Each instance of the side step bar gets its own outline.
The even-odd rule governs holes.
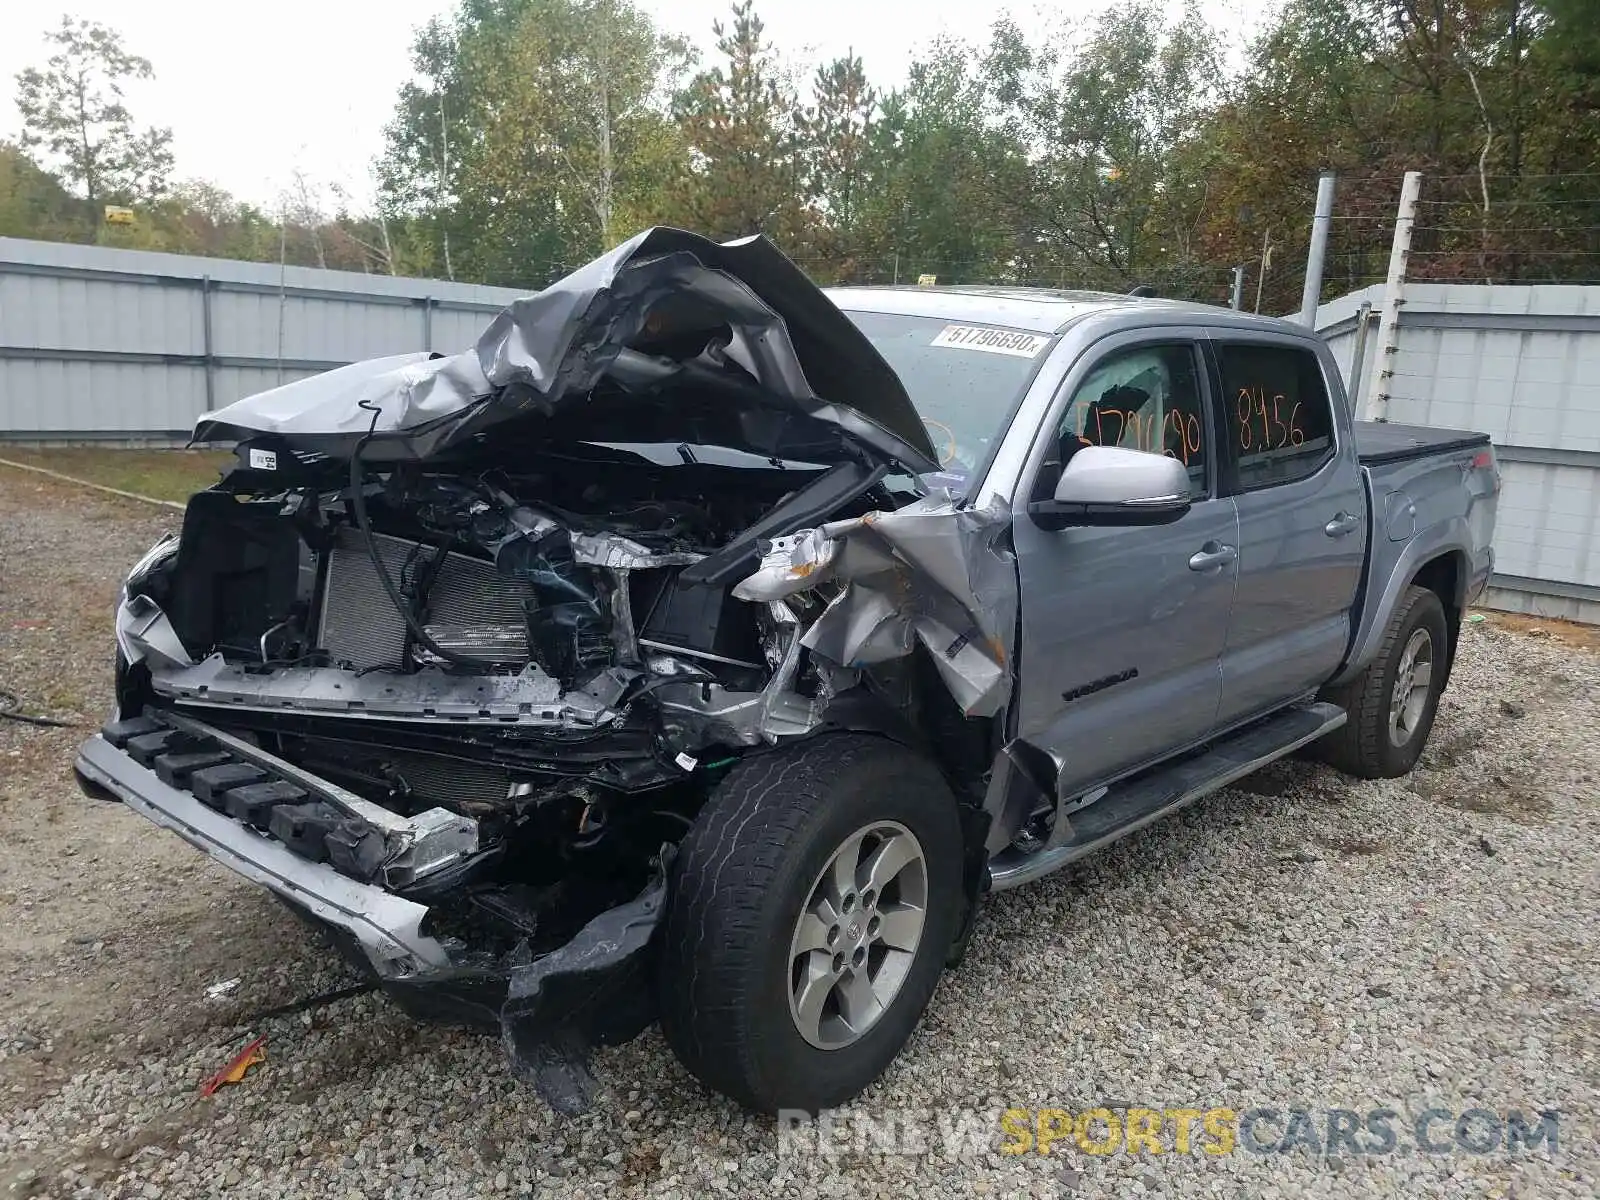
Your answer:
[[[990,860],[991,890],[1004,890],[1033,881],[1087,855],[1341,727],[1347,721],[1347,712],[1335,705],[1321,702],[1294,706],[1213,744],[1209,750],[1111,787],[1105,797],[1069,818],[1058,814],[1055,832],[1045,847],[1027,854],[1009,846]]]

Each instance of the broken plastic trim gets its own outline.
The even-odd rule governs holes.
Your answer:
[[[380,835],[384,849],[374,872],[391,888],[407,887],[476,853],[479,848],[478,823],[472,818],[437,806],[411,817],[404,817],[300,768],[243,739],[177,713],[165,713],[160,720],[184,732],[217,743],[236,758],[264,768],[274,776],[292,782]]]
[[[557,1112],[573,1115],[590,1107],[595,1086],[587,1058],[590,1046],[615,1044],[635,1038],[655,1018],[646,952],[664,904],[666,875],[674,852],[663,846],[652,883],[634,900],[596,916],[570,941],[533,962],[512,968],[500,1016],[501,1038],[515,1074],[532,1084]]]

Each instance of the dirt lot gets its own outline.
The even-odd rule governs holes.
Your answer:
[[[35,448],[0,444],[0,458],[119,490],[169,501],[182,502],[197,489],[209,486],[232,461],[231,453],[207,450],[149,450],[89,447],[53,447]]]
[[[988,904],[967,963],[947,977],[912,1045],[881,1083],[847,1113],[977,1114],[988,1148],[893,1154],[876,1142],[828,1156],[780,1155],[776,1128],[704,1093],[675,1063],[656,1032],[598,1057],[605,1100],[588,1116],[562,1122],[508,1075],[492,1039],[413,1024],[373,995],[263,1021],[255,1013],[350,982],[351,975],[271,900],[123,809],[82,798],[70,781],[71,750],[109,707],[110,610],[123,570],[177,514],[0,469],[0,683],[34,712],[79,722],[73,730],[0,723],[0,1195],[107,1196],[852,1195],[1083,1194],[1585,1196],[1600,1194],[1600,925],[1600,654],[1530,623],[1472,623],[1425,762],[1409,779],[1362,785],[1302,761],[1279,764],[1073,870]],[[999,1114],[1005,1107],[1087,1109],[1097,1106],[1396,1109],[1403,1135],[1395,1152],[1355,1158],[1292,1153],[1170,1154],[1000,1154]],[[1414,1153],[1409,1122],[1427,1109],[1561,1110],[1558,1151]],[[256,1034],[268,1035],[268,1058],[239,1084],[202,1100],[197,1084]],[[208,985],[239,978],[227,998],[207,999]]]

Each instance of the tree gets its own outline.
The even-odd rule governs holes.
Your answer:
[[[691,158],[682,208],[691,228],[719,240],[763,232],[786,244],[792,253],[805,246],[814,218],[806,203],[800,121],[796,97],[779,70],[776,57],[750,0],[735,0],[731,23],[714,22],[718,53],[727,61],[697,74],[675,100],[674,111]]]
[[[852,54],[819,67],[813,83],[813,103],[801,115],[796,128],[805,143],[805,182],[808,193],[822,206],[827,238],[822,253],[847,270],[860,249],[859,230],[872,127],[877,107],[877,94],[868,81],[860,58]]]
[[[0,140],[0,236],[58,240],[69,240],[78,223],[77,202],[56,177],[42,169],[21,148]]]
[[[483,63],[484,86],[497,101],[482,132],[482,153],[475,169],[481,182],[505,194],[537,173],[553,196],[566,228],[562,247],[569,260],[580,261],[636,232],[635,223],[659,209],[679,153],[678,139],[658,104],[688,58],[681,41],[661,35],[648,15],[624,0],[570,0],[524,16],[506,53],[496,48]]]
[[[1019,239],[1016,212],[1009,200],[1025,191],[1026,158],[1023,145],[1002,121],[996,94],[972,47],[941,38],[913,65],[907,85],[891,93],[882,103],[880,116],[871,126],[862,207],[863,239],[872,246],[877,273],[867,281],[913,280],[921,274],[935,274],[941,282],[1002,281],[1011,278]]]
[[[173,165],[170,129],[154,128],[136,129],[124,97],[124,85],[131,80],[147,80],[154,75],[149,61],[124,50],[120,35],[104,26],[63,16],[61,27],[46,37],[59,48],[48,60],[45,69],[27,68],[17,75],[16,103],[23,120],[21,143],[25,149],[43,149],[59,166],[60,174],[84,195],[87,226],[92,231],[99,222],[101,204],[153,203],[165,192]]]
[[[1297,301],[1313,181],[1319,167],[1335,169],[1341,177],[1326,286],[1334,294],[1383,279],[1395,202],[1404,170],[1425,172],[1423,219],[1413,237],[1412,273],[1421,277],[1515,280],[1586,277],[1600,264],[1600,199],[1580,175],[1600,167],[1600,121],[1596,120],[1595,56],[1584,62],[1582,46],[1598,47],[1587,0],[1291,0],[1251,48],[1245,69],[1181,151],[1189,170],[1212,179],[1212,199],[1202,220],[1201,241],[1212,260],[1250,262],[1267,234],[1278,243],[1280,269],[1266,281],[1266,309],[1283,312]]]
[[[1006,94],[1015,98],[1018,125],[1033,150],[1022,204],[1036,233],[1035,268],[1076,281],[1122,288],[1194,264],[1193,229],[1206,202],[1208,180],[1176,173],[1175,151],[1194,133],[1210,106],[1220,65],[1216,36],[1192,4],[1175,24],[1167,23],[1163,5],[1152,0],[1130,0],[1100,15],[1081,46],[1065,51],[1047,49],[1028,56],[1010,45],[1016,35],[1003,25],[997,32],[996,67]]]
[[[661,215],[681,150],[663,110],[666,95],[687,54],[681,42],[666,36],[629,0],[465,0],[450,22],[434,20],[418,36],[413,57],[419,81],[404,85],[379,168],[381,210],[394,229],[394,251],[406,267],[498,283],[538,285]]]

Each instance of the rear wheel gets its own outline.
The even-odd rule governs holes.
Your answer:
[[[1315,745],[1316,756],[1343,771],[1361,778],[1388,778],[1406,774],[1416,765],[1432,727],[1446,674],[1450,638],[1443,608],[1436,593],[1416,586],[1408,588],[1385,633],[1376,658],[1353,681],[1327,691],[1324,697],[1343,706],[1350,717],[1346,725]]]
[[[962,881],[963,840],[955,800],[934,766],[885,738],[836,733],[746,760],[718,787],[680,848],[661,933],[659,985],[662,1029],[681,1062],[706,1085],[760,1111],[830,1107],[858,1094],[882,1073],[909,1037],[933,992],[965,902]]]

